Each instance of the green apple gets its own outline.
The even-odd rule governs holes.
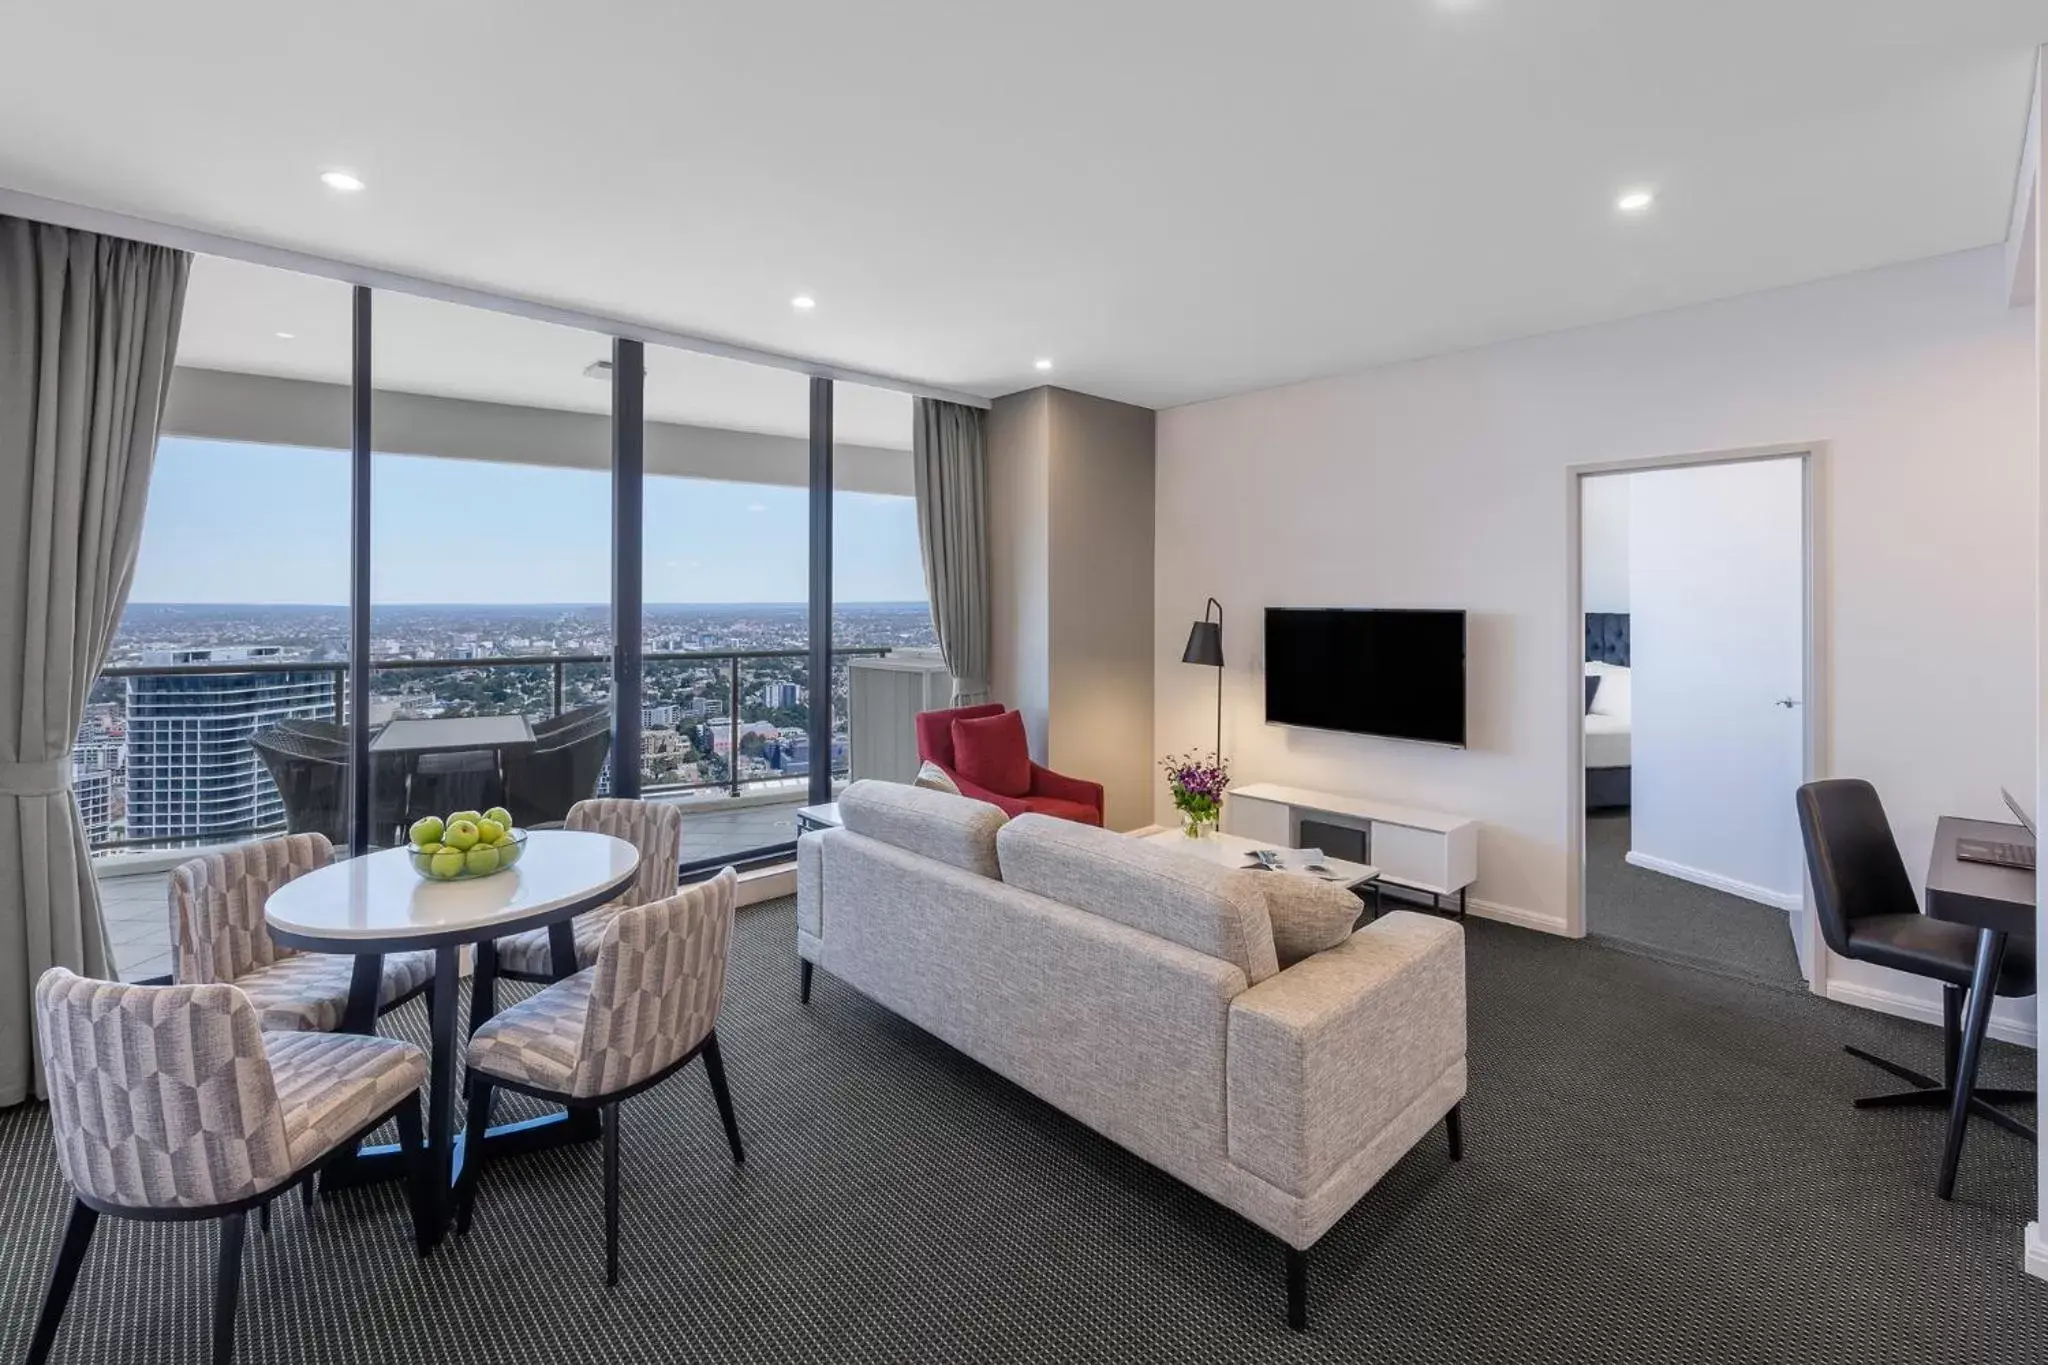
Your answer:
[[[430,856],[442,850],[446,846],[439,841],[416,845],[414,852]]]
[[[506,840],[496,848],[500,868],[508,868],[515,864],[523,853],[523,845],[508,834]]]
[[[491,820],[508,829],[513,826],[513,819],[508,810],[501,806],[495,806],[484,812],[484,818]]]
[[[480,844],[494,846],[504,838],[506,833],[506,826],[488,817],[485,817],[476,822]]]
[[[430,860],[429,871],[434,878],[445,880],[454,879],[462,875],[465,867],[465,855],[459,850],[445,846],[441,851],[433,855]]]
[[[472,820],[458,818],[450,820],[445,830],[443,841],[447,848],[466,852],[479,843],[481,835],[478,825]]]
[[[450,824],[464,820],[474,823],[483,818],[480,812],[473,810],[463,810],[452,813],[446,817],[446,823]]]
[[[444,831],[444,823],[439,817],[427,816],[413,823],[409,831],[410,842],[416,847],[425,849],[430,845],[440,844]]]
[[[469,849],[465,855],[466,869],[470,876],[481,876],[490,874],[498,870],[500,863],[499,853],[495,848],[479,845]]]
[[[417,872],[424,876],[432,876],[432,854],[422,850],[411,850],[410,857],[413,866]],[[439,852],[440,846],[435,845],[435,851]]]

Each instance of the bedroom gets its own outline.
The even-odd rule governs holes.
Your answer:
[[[1585,474],[1579,481],[1584,652],[1583,776],[1586,817],[1585,907],[1589,932],[1638,951],[1787,986],[1803,985],[1800,909],[1803,874],[1793,799],[1806,763],[1806,483],[1817,450]]]

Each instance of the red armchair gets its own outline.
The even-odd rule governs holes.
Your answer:
[[[959,769],[954,743],[953,722],[1003,717],[1007,709],[998,703],[921,713],[915,718],[920,759],[939,765],[964,795],[995,805],[1013,817],[1030,811],[1098,826],[1103,824],[1104,788],[1098,783],[1062,775],[1031,761],[1023,751],[1021,724],[1014,739],[1018,752],[1011,756],[1020,768],[1028,768],[1028,784],[1022,795],[1008,795],[988,790],[965,777]]]

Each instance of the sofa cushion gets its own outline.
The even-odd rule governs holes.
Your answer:
[[[862,779],[849,785],[838,799],[842,823],[847,830],[991,879],[1000,877],[995,835],[1008,818],[997,807],[969,798],[913,786]]]
[[[935,762],[927,760],[923,763],[912,781],[911,785],[922,788],[957,795],[961,794],[958,787],[942,766]]]
[[[1311,876],[1284,872],[1252,874],[1261,877],[1278,962],[1283,969],[1345,941],[1351,934],[1363,906],[1356,895],[1344,887]]]
[[[1238,966],[1250,983],[1260,982],[1279,971],[1263,888],[1257,878],[1270,875],[1227,868],[1089,825],[1028,812],[1007,823],[995,837],[1002,878],[1006,883]]]
[[[1011,710],[995,716],[956,720],[951,726],[956,770],[973,784],[996,794],[1015,798],[1028,795],[1031,785],[1030,755],[1021,713]]]

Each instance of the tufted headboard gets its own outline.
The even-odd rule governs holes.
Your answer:
[[[1628,613],[1588,612],[1585,616],[1585,659],[1623,666],[1630,666],[1630,617]]]

